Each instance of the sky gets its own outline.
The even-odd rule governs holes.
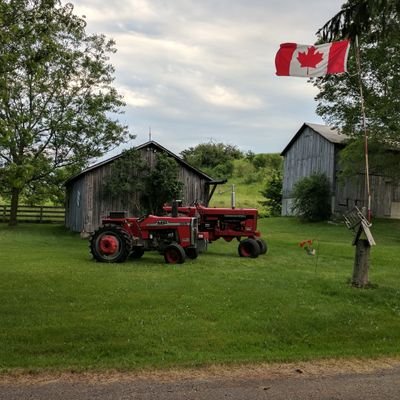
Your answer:
[[[295,0],[88,0],[75,0],[74,13],[87,19],[87,33],[101,33],[115,40],[117,52],[110,59],[115,68],[115,86],[123,96],[127,105],[119,118],[137,138],[123,147],[140,145],[148,140],[151,129],[151,138],[178,155],[182,150],[210,141],[234,145],[244,152],[265,153],[280,153],[304,122],[323,123],[322,119],[315,114],[317,90],[304,78],[275,76],[274,58],[280,43],[289,42],[312,44],[316,41],[316,31],[339,10],[345,0],[310,0],[306,2]],[[109,156],[120,152],[120,147]]]

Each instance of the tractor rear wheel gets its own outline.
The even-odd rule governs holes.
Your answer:
[[[260,248],[260,255],[265,254],[267,253],[268,249],[268,247],[266,241],[260,238],[258,238],[254,240],[256,240]]]
[[[165,248],[164,253],[164,258],[166,263],[173,264],[182,264],[185,260],[186,257],[184,249],[180,245],[176,244],[170,244]]]
[[[256,258],[259,256],[260,252],[260,247],[256,240],[250,238],[242,240],[239,244],[238,249],[239,256],[241,257],[245,257]]]
[[[144,253],[144,249],[141,247],[133,247],[133,248],[129,256],[132,259],[138,259],[142,257]]]
[[[90,240],[90,249],[91,253],[96,260],[100,262],[111,263],[120,263],[126,261],[127,257],[128,257],[132,247],[132,239],[128,232],[119,226],[111,225],[106,225],[95,231]]]
[[[198,257],[199,251],[196,247],[189,247],[185,249],[186,256],[191,259],[196,259]]]

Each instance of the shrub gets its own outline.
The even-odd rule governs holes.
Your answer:
[[[279,154],[273,153],[269,153],[265,154],[261,153],[260,154],[256,154],[252,159],[251,161],[254,166],[257,170],[263,169],[274,170],[281,170],[282,166],[282,158]]]
[[[329,180],[325,174],[315,174],[300,180],[295,184],[293,193],[294,197],[294,204],[292,210],[302,218],[308,221],[320,221],[328,219],[330,217],[331,211],[330,199],[331,195],[330,184]]]
[[[233,170],[234,168],[232,160],[228,160],[223,163],[219,164],[215,167],[211,169],[211,176],[218,178],[224,179],[225,178],[229,178],[232,176]]]
[[[271,172],[271,174],[267,179],[265,187],[260,192],[266,200],[260,201],[260,204],[265,208],[265,212],[266,216],[280,216],[282,207],[282,175],[281,171],[277,170]]]
[[[207,143],[203,143],[185,150],[180,153],[184,161],[185,161],[193,166],[203,170],[206,168],[215,168],[221,164],[226,164],[227,162],[242,158],[243,154],[237,147],[232,145],[210,141]]]
[[[251,175],[255,175],[255,169],[251,162],[247,159],[245,158],[241,158],[243,159],[234,160],[233,165],[234,165],[233,176],[237,177],[238,178],[245,178]]]

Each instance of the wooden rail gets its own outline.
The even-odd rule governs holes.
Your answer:
[[[17,213],[17,221],[20,222],[45,223],[63,223],[65,219],[65,210],[63,207],[49,206],[31,206],[19,205]],[[8,222],[10,218],[11,205],[0,205],[0,222]]]

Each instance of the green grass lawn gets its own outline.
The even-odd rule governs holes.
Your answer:
[[[270,247],[269,253],[257,259],[242,259],[237,256],[237,243],[216,242],[211,245],[208,252],[179,266],[166,265],[158,253],[148,253],[140,260],[117,265],[96,263],[90,259],[87,242],[55,225],[22,225],[11,230],[4,224],[0,224],[0,371],[4,373],[17,369],[29,371],[48,370],[102,370],[110,368],[125,370],[255,362],[290,361],[324,358],[398,356],[400,351],[400,221],[378,221],[372,229],[378,245],[372,249],[370,279],[376,288],[364,290],[351,288],[347,282],[352,272],[354,249],[351,245],[351,234],[343,225],[319,224],[303,224],[291,218],[262,219],[260,227]],[[309,256],[297,244],[304,239],[316,239],[318,257]]]

